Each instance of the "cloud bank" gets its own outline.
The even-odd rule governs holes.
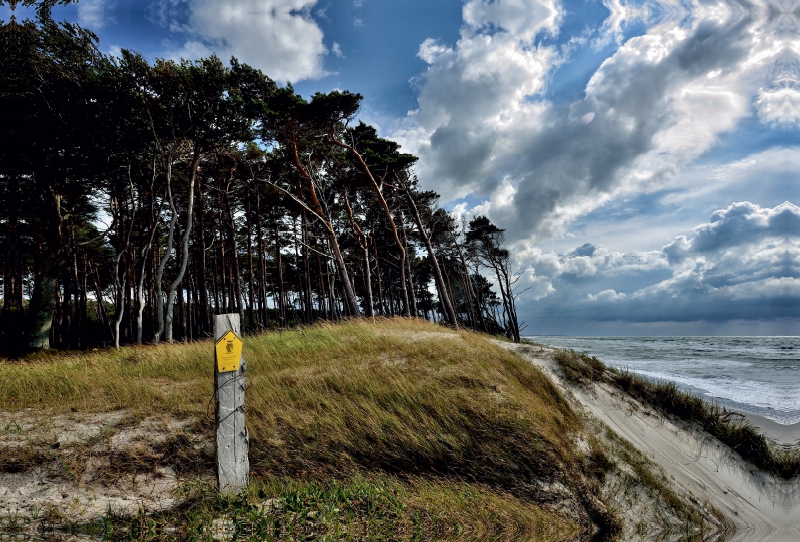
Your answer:
[[[661,321],[688,322],[701,320],[717,322],[790,318],[800,318],[800,207],[787,202],[772,208],[764,208],[749,202],[740,202],[713,213],[709,222],[696,226],[690,236],[680,235],[657,251],[623,253],[607,251],[604,247],[585,244],[566,254],[545,253],[535,247],[519,254],[518,261],[526,267],[520,283],[532,288],[523,295],[526,315],[533,323],[549,319],[560,321],[575,317],[587,321],[653,322]]]

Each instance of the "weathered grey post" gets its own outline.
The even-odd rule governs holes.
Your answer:
[[[245,415],[246,364],[243,356],[239,314],[215,315],[214,328],[215,350],[214,377],[216,394],[216,456],[218,487],[220,492],[229,494],[237,492],[248,485],[249,467],[248,451],[249,439],[245,421]]]

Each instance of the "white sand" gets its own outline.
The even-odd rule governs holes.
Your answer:
[[[744,462],[726,446],[707,434],[687,427],[682,423],[660,418],[637,402],[606,386],[597,385],[590,391],[569,387],[568,392],[584,409],[631,443],[674,478],[679,487],[714,506],[730,520],[734,531],[724,538],[735,541],[800,541],[800,480],[789,482],[767,475]],[[556,367],[548,350],[505,343],[497,343],[504,347],[516,350],[551,377],[563,391],[568,387],[555,375]]]

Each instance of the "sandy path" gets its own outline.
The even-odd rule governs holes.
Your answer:
[[[567,394],[572,396],[590,413],[632,444],[674,478],[678,485],[711,504],[726,515],[736,530],[726,538],[733,541],[764,541],[787,542],[800,540],[800,480],[789,483],[763,473],[748,465],[726,447],[707,434],[688,429],[679,422],[674,423],[654,415],[641,405],[609,387],[597,385],[593,391],[569,387]],[[516,350],[551,377],[559,388],[565,389],[564,383],[555,375],[555,363],[550,357],[547,349],[504,343],[497,343],[506,348]]]

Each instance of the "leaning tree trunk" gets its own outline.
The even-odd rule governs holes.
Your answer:
[[[346,192],[344,192],[344,199],[348,215],[351,225],[357,236],[360,245],[364,254],[364,275],[365,287],[367,299],[365,300],[366,310],[366,316],[373,318],[374,314],[373,298],[369,262],[369,249],[367,239],[359,225],[355,221],[353,212]]]
[[[366,163],[356,149],[351,145],[346,144],[333,137],[334,143],[347,150],[356,158],[360,166],[372,184],[375,193],[382,205],[385,215],[390,226],[400,255],[400,262],[401,278],[400,283],[401,297],[403,305],[403,316],[410,316],[410,309],[405,274],[406,252],[402,243],[399,237],[398,230],[388,205],[379,186]]]
[[[426,230],[423,224],[416,204],[413,198],[406,188],[405,193],[409,202],[413,217],[424,243],[434,270],[435,281],[440,300],[445,310],[445,315],[450,325],[458,327],[458,321],[450,297],[447,292],[444,281],[438,261]]]
[[[29,346],[35,349],[50,349],[50,338],[56,306],[56,299],[58,284],[58,278],[55,270],[52,266],[41,273],[36,274],[34,281],[34,288],[31,300],[31,308],[32,322]]]
[[[195,192],[194,187],[196,179],[197,164],[200,157],[199,149],[195,151],[190,167],[186,221],[186,224],[181,241],[181,257],[179,270],[177,275],[168,288],[167,293],[167,302],[165,322],[165,338],[168,342],[172,342],[173,338],[173,332],[172,327],[175,292],[183,278],[187,267],[189,255],[189,243],[192,225]]]
[[[167,192],[168,201],[172,214],[169,227],[167,241],[164,254],[161,260],[155,276],[156,318],[156,325],[157,327],[154,338],[156,343],[160,341],[165,328],[164,313],[164,304],[162,280],[165,267],[171,257],[175,228],[178,218],[178,213],[174,203],[171,185],[171,157],[167,164],[167,172],[166,176]]]
[[[323,223],[334,260],[342,285],[345,301],[349,311],[353,317],[361,316],[361,313],[354,290],[347,271],[346,267],[338,242],[335,229],[331,220],[325,212],[317,196],[313,180],[301,163],[298,152],[297,143],[292,141],[293,158],[294,164],[300,174],[306,182],[311,199],[312,205],[314,211]]]
[[[124,241],[116,257],[115,266],[115,287],[116,291],[115,306],[115,313],[113,325],[113,330],[115,346],[118,350],[120,347],[120,326],[124,315],[125,301],[125,290],[127,286],[127,280],[126,273],[121,273],[120,266],[122,259],[130,244],[131,235],[134,228],[136,204],[135,206],[133,183],[130,180],[130,163],[128,169],[128,177],[131,184],[131,201],[132,209],[129,227],[126,234],[124,234]],[[112,201],[116,208],[118,217],[118,227],[124,227],[122,206],[123,202],[123,197],[114,197]],[[122,232],[118,230],[118,237],[123,238]]]
[[[61,210],[61,195],[56,193],[52,187],[48,187],[52,201],[53,221],[45,231],[46,241],[41,249],[39,269],[35,275],[34,282],[34,288],[31,300],[31,323],[29,339],[29,347],[36,349],[45,349],[50,348],[50,339],[57,302],[58,286],[58,278],[62,254],[62,232],[63,216]]]

